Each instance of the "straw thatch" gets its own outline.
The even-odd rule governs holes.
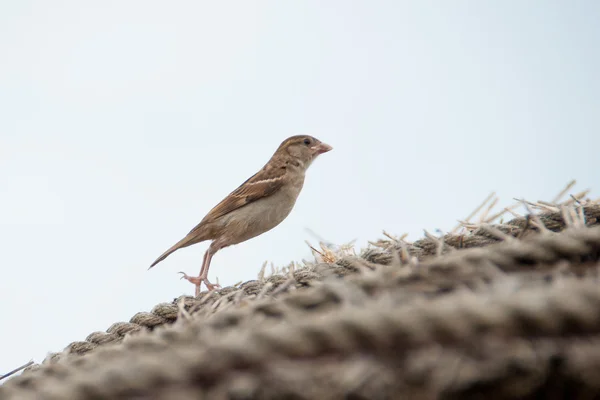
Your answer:
[[[413,243],[390,235],[357,255],[348,247],[315,249],[317,262],[298,267],[293,265],[266,277],[211,293],[202,293],[198,298],[184,297],[154,307],[151,312],[136,314],[129,322],[113,324],[106,332],[96,332],[6,382],[0,389],[0,399],[400,399],[600,399],[600,290],[598,286],[598,262],[600,258],[600,205],[586,198],[585,193],[572,196],[567,202],[529,203],[531,213],[504,223],[489,224],[500,216],[491,214],[491,206],[482,205],[482,216],[474,223],[471,216],[452,232],[438,238],[426,232],[425,238]]]

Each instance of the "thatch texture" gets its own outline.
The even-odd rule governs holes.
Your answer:
[[[184,297],[155,307],[151,312],[137,314],[127,323],[116,323],[105,332],[94,333],[0,386],[0,399],[317,399],[585,399],[600,398],[600,290],[598,286],[598,262],[600,258],[600,205],[578,199],[567,206],[537,204],[546,211],[495,225],[465,223],[466,228],[439,238],[429,235],[413,244],[392,237],[354,256],[350,251],[323,251],[318,262],[194,298]]]

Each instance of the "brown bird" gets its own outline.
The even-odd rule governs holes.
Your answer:
[[[166,251],[152,263],[149,269],[177,250],[195,244],[208,240],[212,241],[204,256],[199,276],[191,277],[181,271],[183,278],[196,285],[196,297],[199,293],[201,283],[205,284],[210,291],[218,287],[209,282],[208,275],[211,260],[217,251],[229,246],[241,243],[268,231],[280,224],[290,213],[303,187],[306,170],[319,155],[332,150],[332,147],[311,136],[305,135],[291,136],[282,142],[271,158],[260,171],[248,179],[226,197],[209,212],[199,224],[195,227],[181,240]]]

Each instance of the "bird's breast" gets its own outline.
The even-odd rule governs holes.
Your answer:
[[[303,180],[300,184],[290,185],[265,198],[258,200],[247,205],[230,213],[224,222],[227,226],[226,230],[233,233],[228,241],[232,244],[237,244],[266,232],[272,229],[281,223],[291,212],[302,188]]]

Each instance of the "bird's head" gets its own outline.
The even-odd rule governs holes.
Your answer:
[[[307,169],[310,165],[319,155],[332,150],[331,146],[322,142],[316,138],[309,135],[299,135],[290,137],[283,141],[275,153],[287,158],[300,162],[300,165]]]

